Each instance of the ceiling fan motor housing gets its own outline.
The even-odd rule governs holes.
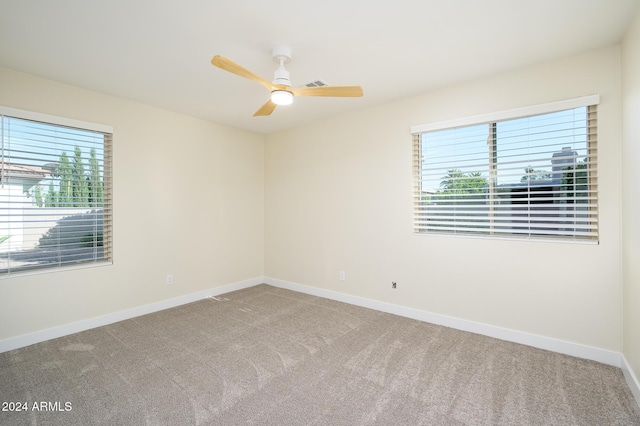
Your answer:
[[[274,72],[274,77],[273,84],[277,84],[284,85],[289,87],[291,86],[290,75],[289,71],[285,69],[283,64],[281,64],[279,68]]]

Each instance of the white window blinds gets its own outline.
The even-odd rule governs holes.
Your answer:
[[[575,100],[569,102],[570,108],[564,109],[563,103],[551,104],[550,112],[517,117],[513,113],[502,114],[508,118],[450,127],[442,126],[429,126],[414,133],[414,233],[438,233],[536,238],[554,238],[598,241],[597,168],[597,97],[579,98],[585,105],[575,106]]]
[[[58,268],[73,265],[88,265],[112,261],[111,132],[104,126],[82,123],[3,108],[0,113],[0,276],[37,269]]]

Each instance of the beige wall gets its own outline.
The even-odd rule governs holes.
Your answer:
[[[620,48],[612,47],[484,79],[267,136],[265,150],[265,276],[465,319],[615,351],[622,351],[620,244],[620,159],[621,153],[620,104]],[[597,93],[602,96],[599,111],[599,135],[600,245],[423,236],[412,236],[412,169],[410,126],[533,105]],[[338,281],[340,271],[346,271],[346,281]],[[391,282],[396,281],[399,288],[391,290]]]
[[[624,329],[624,355],[637,377],[640,377],[640,184],[640,102],[640,13],[635,19],[623,43],[622,54],[623,155],[623,177],[622,181],[623,199],[623,251],[624,315],[623,319]]]
[[[112,266],[0,279],[0,340],[216,287],[263,276],[263,196],[263,137],[170,112],[18,73],[0,68],[0,105],[114,126],[114,262]],[[165,285],[165,275],[174,274],[175,285]]]

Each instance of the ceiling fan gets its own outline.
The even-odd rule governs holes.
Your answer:
[[[224,70],[256,82],[265,87],[271,94],[271,98],[260,108],[252,116],[268,116],[273,112],[277,105],[288,105],[292,103],[294,96],[350,97],[358,97],[363,96],[363,89],[359,86],[315,86],[311,87],[307,86],[295,87],[291,87],[290,74],[283,66],[291,60],[291,52],[289,48],[281,46],[273,48],[272,57],[279,65],[274,74],[274,80],[270,82],[228,59],[219,55],[214,56],[211,61],[213,65]]]

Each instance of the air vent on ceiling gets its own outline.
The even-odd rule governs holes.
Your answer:
[[[316,87],[329,86],[327,85],[329,84],[324,81],[320,80],[316,80],[306,84],[305,86],[310,87]]]

